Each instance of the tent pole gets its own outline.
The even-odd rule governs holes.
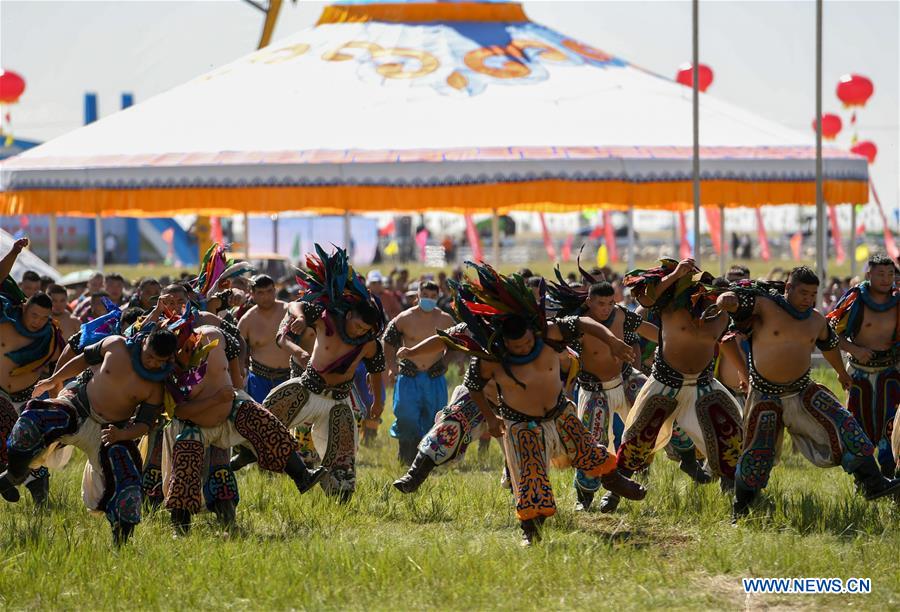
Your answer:
[[[816,75],[815,93],[816,107],[816,251],[816,260],[817,274],[820,280],[818,288],[817,301],[817,308],[821,307],[824,289],[826,282],[826,256],[827,252],[824,195],[823,186],[822,132],[821,128],[822,110],[822,52],[823,0],[816,0]]]
[[[629,206],[627,213],[627,267],[629,271],[635,269],[635,244],[634,221],[634,206]]]
[[[352,261],[353,254],[351,248],[351,214],[349,211],[345,211],[343,225],[343,229],[344,245],[348,254],[348,258]]]
[[[700,175],[699,119],[699,0],[693,0],[692,5],[692,96],[693,118],[693,195],[694,217],[693,223],[694,231],[694,250],[693,255],[698,267],[701,267],[700,211],[701,194]]]
[[[272,216],[273,242],[273,253],[279,253],[278,229],[279,219],[277,213]]]
[[[493,209],[492,214],[492,222],[491,226],[492,232],[492,262],[495,267],[499,267],[500,263],[500,242],[499,217],[497,209]]]
[[[95,244],[97,268],[100,272],[104,272],[104,243],[102,217],[98,214],[95,218]]]
[[[848,251],[850,258],[850,274],[851,278],[855,277],[857,273],[856,246],[856,228],[857,224],[856,205],[851,203],[851,217],[849,237],[849,244]]]
[[[680,258],[680,248],[679,225],[679,212],[673,212],[672,219],[672,235],[673,253],[672,258],[676,260]]]
[[[244,212],[243,216],[244,228],[244,251],[245,259],[249,260],[250,256],[250,238],[249,217],[248,213]]]
[[[58,266],[58,241],[57,218],[55,213],[51,213],[49,217],[49,264],[55,268]]]
[[[719,264],[720,276],[724,277],[726,275],[727,267],[726,234],[726,222],[725,208],[723,205],[719,205],[720,213],[720,259]]]

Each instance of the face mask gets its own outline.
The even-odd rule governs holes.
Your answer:
[[[429,312],[433,310],[436,306],[438,300],[431,298],[420,298],[419,303],[420,308],[425,312]]]

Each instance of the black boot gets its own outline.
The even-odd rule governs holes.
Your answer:
[[[39,507],[46,507],[49,497],[49,485],[50,477],[49,472],[44,468],[40,475],[25,483],[25,486],[30,492],[35,505]]]
[[[680,462],[679,469],[688,475],[698,484],[708,484],[713,479],[704,469],[701,463],[697,459],[694,448],[689,450],[678,450],[677,452],[680,458]]]
[[[885,478],[880,471],[873,457],[869,456],[864,459],[862,464],[852,473],[866,500],[870,501],[875,499],[900,492],[900,480]]]
[[[884,477],[888,479],[893,479],[896,474],[896,462],[893,460],[889,461],[886,461],[880,465],[881,472]]]
[[[17,486],[22,483],[24,479],[15,478],[9,474],[8,470],[0,474],[0,494],[7,502],[14,503],[19,502],[20,496]]]
[[[295,452],[291,454],[285,467],[285,472],[295,483],[298,489],[301,494],[305,493],[315,486],[328,472],[327,468],[323,466],[313,470],[309,470],[300,458],[298,454]]]
[[[646,497],[647,491],[644,487],[627,476],[625,471],[616,469],[600,477],[602,486],[609,491],[627,499],[638,501],[642,500]]]
[[[735,481],[724,476],[719,477],[720,488],[723,493],[730,496],[734,493],[735,487]]]
[[[577,497],[577,501],[575,507],[575,512],[588,512],[594,499],[595,491],[587,491],[576,485],[575,488]]]
[[[616,510],[621,500],[620,496],[612,492],[607,492],[602,496],[599,508],[600,512],[605,514],[612,513]]]
[[[745,516],[749,513],[750,507],[757,495],[757,491],[748,489],[741,487],[734,487],[735,496],[733,500],[732,517],[732,523],[736,524],[739,519]]]
[[[112,527],[113,542],[115,546],[120,547],[125,545],[132,534],[136,524],[124,522],[114,523]]]
[[[215,500],[212,505],[212,509],[216,516],[218,521],[222,527],[229,529],[234,526],[236,519],[236,505],[234,500]]]
[[[258,461],[255,455],[247,446],[237,446],[237,453],[231,458],[230,467],[233,472],[237,472],[244,467]]]
[[[416,458],[418,451],[418,442],[410,439],[399,439],[398,458],[405,465],[410,466]]]
[[[528,519],[530,520],[521,521],[520,525],[523,534],[522,537],[521,545],[526,547],[538,542],[541,540],[541,534],[540,525],[536,519]]]
[[[170,510],[171,521],[177,535],[184,536],[188,534],[190,530],[192,518],[190,511],[183,509],[174,508]]]
[[[414,493],[424,482],[430,473],[436,466],[433,460],[425,454],[420,452],[416,456],[406,474],[400,478],[393,482],[393,486],[398,490],[404,493]]]

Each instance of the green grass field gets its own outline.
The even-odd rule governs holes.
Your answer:
[[[388,414],[375,446],[360,451],[357,493],[348,506],[338,506],[317,489],[301,498],[287,477],[265,475],[255,468],[239,473],[242,500],[238,509],[238,527],[230,533],[222,532],[208,513],[198,517],[188,538],[174,538],[166,511],[147,516],[126,549],[113,549],[106,519],[86,513],[79,496],[83,461],[74,461],[52,477],[51,509],[36,512],[26,491],[19,505],[0,505],[0,607],[7,609],[378,609],[645,609],[650,606],[672,609],[735,609],[768,607],[897,609],[900,604],[900,507],[892,501],[867,502],[855,493],[851,478],[839,469],[815,469],[786,445],[782,463],[775,469],[762,506],[741,526],[731,526],[729,501],[715,485],[695,486],[662,454],[657,455],[648,479],[649,495],[642,503],[623,503],[617,515],[575,514],[571,470],[552,472],[560,512],[548,521],[544,543],[530,549],[521,549],[510,496],[499,484],[502,457],[496,443],[482,461],[475,448],[460,466],[436,473],[415,495],[403,496],[389,485],[403,471],[395,457],[397,444],[387,436]],[[864,577],[872,580],[871,595],[744,595],[741,577]],[[816,377],[835,387],[835,377],[819,372]]]

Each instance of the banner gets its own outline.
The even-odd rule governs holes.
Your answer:
[[[835,206],[831,205],[828,208],[828,214],[832,238],[835,249],[836,263],[839,265],[843,264],[846,258],[846,254],[841,239],[840,229]]]
[[[704,206],[704,210],[706,217],[712,243],[716,254],[720,256],[722,247],[721,240],[721,210],[715,206]]]
[[[801,259],[802,243],[803,237],[801,232],[797,232],[791,237],[790,241],[790,245],[792,256],[795,261],[799,261]]]
[[[760,208],[755,209],[757,223],[758,237],[760,244],[760,255],[763,261],[769,262],[771,257],[770,249],[763,217]]]
[[[574,234],[570,234],[566,239],[563,245],[561,257],[563,262],[567,263],[571,261],[571,249],[573,242],[574,238]]]
[[[687,226],[685,212],[683,211],[679,211],[679,234],[680,238],[679,253],[680,259],[687,259],[692,257],[691,246],[690,246],[687,235]]]
[[[550,261],[555,262],[557,258],[555,249],[546,222],[544,213],[539,213],[539,217],[545,249]]]
[[[878,210],[882,220],[885,245],[888,254],[895,262],[900,257],[900,253],[895,242],[882,206],[873,182],[870,179],[869,183],[874,198],[878,208]]]
[[[466,231],[467,239],[473,255],[473,259],[477,262],[483,262],[483,253],[480,238],[471,215],[465,215]]]
[[[618,263],[619,259],[618,254],[614,228],[611,219],[611,212],[607,210],[603,210],[604,230],[604,238],[609,251],[609,257],[612,263]]]

